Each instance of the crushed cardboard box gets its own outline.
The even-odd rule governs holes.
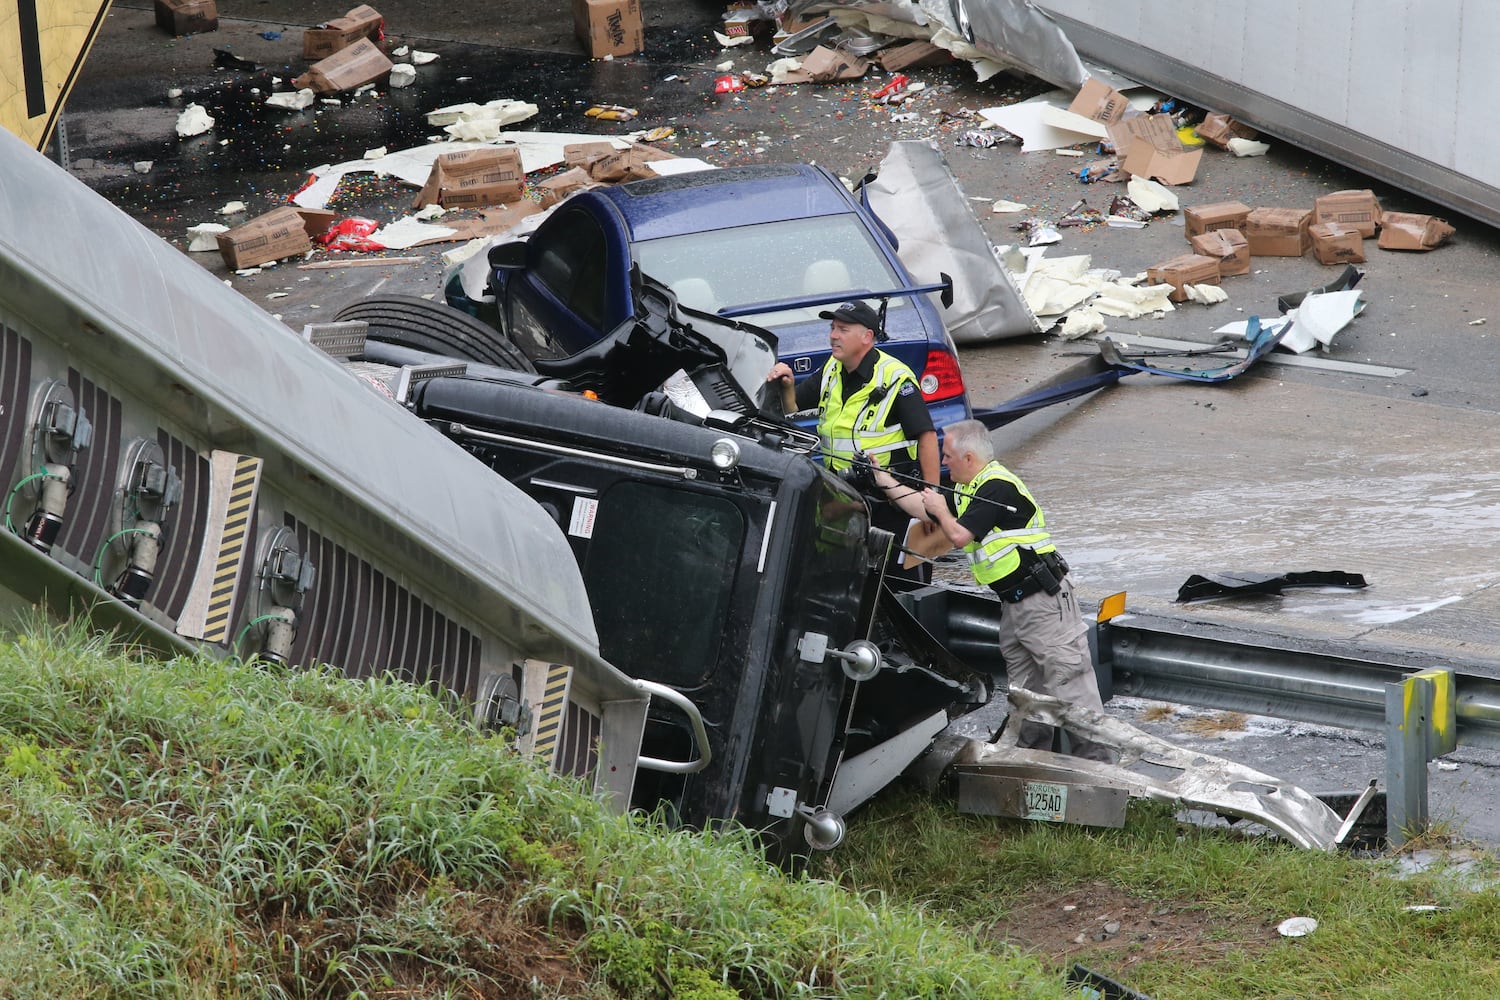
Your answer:
[[[639,52],[644,48],[643,19],[639,0],[572,0],[575,33],[585,52],[593,58],[626,55]]]
[[[230,270],[238,270],[305,253],[312,248],[312,239],[326,231],[337,216],[333,211],[301,209],[283,206],[216,235],[217,247]]]
[[[155,0],[154,6],[155,24],[176,37],[218,30],[218,17],[215,0]]]
[[[1308,230],[1312,215],[1311,210],[1276,207],[1260,207],[1251,211],[1246,219],[1243,230],[1247,238],[1251,256],[1280,256],[1301,257],[1311,248],[1311,237]]]
[[[330,20],[317,27],[306,29],[303,36],[303,58],[313,61],[321,60],[363,39],[378,43],[383,40],[384,18],[378,11],[369,5],[361,5],[350,10],[341,17]]]
[[[331,93],[348,90],[373,82],[390,73],[393,64],[375,43],[366,38],[359,40],[311,66],[307,72],[293,80],[293,86],[298,89],[309,88],[319,93]]]
[[[1314,256],[1320,263],[1327,265],[1365,262],[1366,258],[1363,249],[1363,235],[1354,226],[1336,222],[1312,223],[1308,228],[1312,243],[1311,249]]]
[[[579,167],[585,170],[595,182],[610,183],[660,176],[646,164],[654,161],[677,159],[675,155],[647,145],[633,145],[623,149],[616,149],[612,143],[606,141],[565,145],[564,150],[564,163],[570,167]]]
[[[800,68],[784,73],[777,82],[784,83],[825,83],[861,78],[868,71],[870,62],[862,57],[820,45],[800,60]]]
[[[1335,223],[1356,228],[1364,238],[1374,236],[1381,219],[1382,211],[1378,200],[1371,189],[1338,191],[1315,198],[1313,223]]]
[[[1195,236],[1218,229],[1235,229],[1243,232],[1245,222],[1251,211],[1250,207],[1237,201],[1211,203],[1183,208],[1185,232],[1189,240]]]
[[[1456,230],[1444,220],[1430,215],[1406,213],[1383,212],[1377,246],[1382,249],[1427,251],[1434,248],[1447,240]]]
[[[535,191],[538,207],[547,208],[562,201],[575,192],[598,185],[587,171],[581,167],[572,167],[536,184]]]
[[[1220,281],[1219,263],[1217,258],[1196,254],[1182,254],[1147,269],[1147,281],[1151,284],[1169,284],[1173,289],[1168,298],[1174,302],[1188,301],[1189,295],[1186,286],[1201,284],[1219,285]]]
[[[524,174],[519,147],[514,145],[494,145],[441,154],[435,159],[426,182],[413,201],[414,209],[435,203],[445,208],[471,208],[519,201],[524,185]]]
[[[893,73],[909,69],[926,68],[945,65],[955,60],[951,52],[925,40],[916,40],[898,44],[894,44],[880,50],[875,59],[886,72]]]
[[[1189,241],[1195,253],[1203,256],[1212,257],[1219,261],[1219,272],[1221,276],[1248,274],[1251,270],[1250,252],[1247,239],[1239,229],[1225,227],[1214,229],[1191,237]]]
[[[1113,124],[1123,117],[1129,105],[1126,97],[1097,78],[1091,77],[1085,81],[1067,110],[1072,113],[1106,124]]]
[[[1203,121],[1196,127],[1195,132],[1198,137],[1220,148],[1228,149],[1231,139],[1240,139],[1255,140],[1258,136],[1257,130],[1241,123],[1226,114],[1207,114]]]
[[[1107,127],[1122,170],[1132,175],[1150,178],[1168,185],[1186,184],[1193,180],[1203,153],[1202,148],[1190,150],[1184,148],[1176,133],[1176,127],[1170,115],[1128,115]]]

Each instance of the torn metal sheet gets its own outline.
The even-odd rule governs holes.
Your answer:
[[[1286,314],[1293,323],[1293,328],[1283,340],[1281,344],[1298,353],[1303,353],[1317,346],[1328,348],[1337,333],[1348,325],[1367,306],[1361,289],[1343,291],[1309,293],[1297,307]]]
[[[1241,374],[1275,348],[1293,325],[1289,322],[1271,326],[1261,326],[1258,317],[1251,317],[1248,322],[1247,335],[1249,349],[1229,363],[1203,367],[1188,364],[1180,366],[1147,363],[1143,357],[1129,355],[1121,351],[1118,343],[1106,336],[1099,341],[1100,356],[1112,366],[1185,380],[1210,383],[1225,382]],[[1218,349],[1210,351],[1191,350],[1182,352],[1177,357],[1197,357],[1206,354],[1222,354]]]
[[[1333,851],[1345,821],[1325,803],[1296,785],[1222,758],[1180,748],[1108,715],[1019,688],[1010,689],[1012,715],[1060,727],[1111,748],[1120,755],[1120,763],[1113,765],[1041,750],[1023,750],[1015,745],[1020,725],[1008,725],[993,744],[972,740],[952,765],[959,776],[1014,773],[1042,785],[1068,784],[1123,789],[1131,796],[1255,821],[1300,848]]]
[[[1093,357],[1070,367],[1058,376],[1032,391],[991,408],[974,410],[973,417],[992,431],[1037,410],[1082,396],[1115,384],[1119,379],[1133,373],[1118,366],[1107,366],[1101,357]]]
[[[1277,574],[1242,572],[1193,574],[1180,586],[1176,602],[1188,602],[1220,597],[1232,597],[1256,595],[1280,595],[1285,588],[1320,587],[1332,587],[1350,589],[1363,589],[1369,585],[1361,574],[1338,571],[1308,571]]]
[[[938,28],[933,30],[932,42],[964,57],[955,45],[960,39],[985,56],[1009,67],[1017,67],[1056,86],[1075,92],[1088,77],[1088,73],[1068,37],[1051,18],[1027,0],[922,0],[921,9]]]
[[[910,272],[930,280],[943,273],[953,278],[953,304],[942,312],[943,321],[954,340],[960,344],[985,342],[1039,333],[1043,328],[1027,304],[1010,272],[997,259],[993,249],[941,152],[925,141],[893,142],[874,179],[864,185],[870,206],[897,236],[900,258]]]

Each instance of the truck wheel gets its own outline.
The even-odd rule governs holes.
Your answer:
[[[334,318],[339,321],[365,321],[369,326],[368,339],[421,351],[533,374],[535,369],[530,360],[500,333],[481,321],[457,309],[415,296],[387,295],[360,299],[342,308]]]

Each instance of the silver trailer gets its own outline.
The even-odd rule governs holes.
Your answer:
[[[1256,3],[1124,2],[1118,0],[1034,0],[1029,4],[1051,16],[1081,58],[1209,110],[1227,113],[1267,134],[1491,224],[1500,226],[1500,146],[1486,124],[1495,78],[1489,63],[1500,42],[1500,23],[1490,5],[1478,0],[1265,0]],[[1075,86],[1082,81],[1052,79],[1060,86]],[[1009,7],[1011,0],[988,0]]]
[[[94,621],[164,650],[205,649],[219,655],[254,655],[294,665],[332,663],[352,677],[386,673],[448,689],[487,723],[509,727],[556,771],[592,777],[596,788],[624,805],[636,773],[650,689],[602,660],[587,596],[564,535],[531,499],[13,136],[0,129],[0,477],[6,530],[0,532],[0,611],[42,604],[61,617],[86,611]]]

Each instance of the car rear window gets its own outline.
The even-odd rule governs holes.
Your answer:
[[[727,307],[813,296],[841,295],[854,289],[883,290],[903,284],[856,215],[847,214],[736,227],[660,238],[635,244],[636,258],[643,272],[673,288],[685,305],[711,312]],[[745,316],[761,327],[816,321],[818,312],[831,307],[824,305]],[[889,305],[892,310],[909,306],[908,300],[894,297]]]

